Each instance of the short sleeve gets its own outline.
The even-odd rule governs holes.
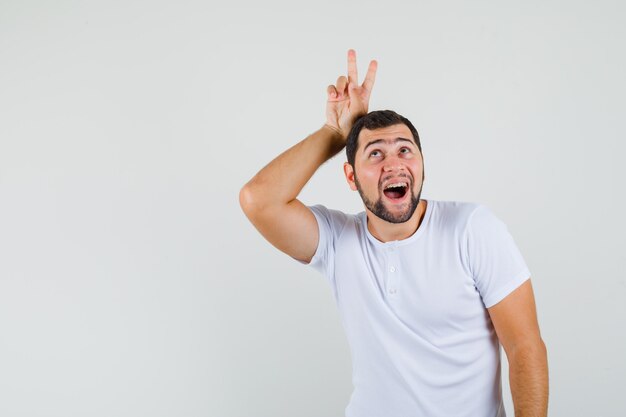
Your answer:
[[[315,253],[309,264],[312,267],[327,277],[331,283],[334,278],[334,270],[335,248],[336,241],[339,239],[348,221],[350,216],[340,211],[329,209],[321,205],[316,205],[308,207],[314,215],[317,221],[319,233],[319,239],[317,248]]]
[[[321,205],[317,205],[308,207],[314,215],[317,221],[319,234],[319,239],[316,251],[309,264],[309,265],[323,274],[327,275],[327,266],[329,263],[330,248],[332,247],[332,224],[330,218],[330,214],[327,208]]]
[[[530,272],[519,250],[505,224],[499,219],[485,206],[478,206],[471,214],[468,220],[466,231],[467,258],[469,263],[469,269],[475,282],[476,287],[481,295],[484,304],[488,308],[496,304],[517,288],[530,277]]]

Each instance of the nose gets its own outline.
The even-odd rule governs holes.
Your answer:
[[[402,171],[405,169],[404,166],[399,158],[395,156],[391,156],[391,157],[386,158],[383,167],[384,172]]]

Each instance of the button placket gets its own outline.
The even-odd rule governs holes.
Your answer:
[[[398,271],[397,264],[398,266],[397,258],[397,254],[396,250],[395,245],[391,244],[388,249],[387,264],[387,269],[386,273],[387,277],[387,295],[394,296],[397,292],[397,285],[398,281],[397,276]]]

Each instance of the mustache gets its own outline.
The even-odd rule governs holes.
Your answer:
[[[384,177],[381,177],[381,178],[378,185],[380,190],[384,189],[383,188],[383,184],[392,178],[402,178],[407,179],[408,184],[409,182],[408,188],[412,187],[413,180],[412,176],[409,175],[405,173],[400,173],[402,174],[392,175],[388,175]]]

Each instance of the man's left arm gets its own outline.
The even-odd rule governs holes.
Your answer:
[[[507,355],[509,366],[509,379],[516,417],[546,417],[548,405],[548,374],[547,351],[540,334],[536,311],[535,301],[530,278],[519,287],[499,302],[488,309],[492,321],[498,337]]]

